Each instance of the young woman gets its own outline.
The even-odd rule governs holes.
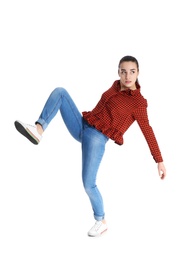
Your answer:
[[[158,144],[152,128],[149,123],[147,112],[147,100],[141,94],[141,88],[138,81],[139,69],[139,65],[137,59],[131,56],[125,56],[119,61],[118,70],[119,80],[115,80],[110,88],[102,94],[101,98],[95,107],[90,111],[85,111],[80,113],[74,102],[65,88],[55,88],[52,92],[47,100],[43,109],[38,119],[33,126],[15,120],[15,126],[17,130],[34,144],[39,144],[42,138],[42,135],[51,121],[60,109],[63,120],[68,130],[73,137],[82,144],[82,179],[85,190],[90,200],[95,220],[95,225],[88,231],[88,235],[93,237],[98,236],[107,230],[107,225],[105,219],[105,215],[102,196],[96,184],[97,172],[105,151],[105,146],[108,140],[112,139],[117,145],[123,145],[123,135],[131,125],[136,120],[146,140],[153,158],[157,164],[158,172],[161,179],[165,179],[166,171]]]

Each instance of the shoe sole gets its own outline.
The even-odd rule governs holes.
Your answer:
[[[100,237],[106,234],[106,233],[108,229],[105,229],[105,230],[101,232],[101,233],[96,235],[92,235],[88,233],[88,236],[91,237],[95,238]]]
[[[34,144],[36,145],[40,142],[38,141],[37,141],[35,136],[33,136],[31,132],[30,133],[28,128],[28,131],[17,121],[14,122],[16,128],[18,131],[20,133],[24,136],[30,141]]]

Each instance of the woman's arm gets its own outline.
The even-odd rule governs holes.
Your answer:
[[[163,160],[159,146],[157,141],[153,130],[149,123],[147,111],[147,108],[145,107],[140,107],[134,111],[134,117],[136,120],[145,138],[150,149],[152,155],[156,163],[163,162]]]
[[[161,157],[161,152],[159,148],[158,143],[156,139],[155,135],[152,128],[149,124],[148,116],[146,107],[141,107],[141,108],[136,110],[134,114],[134,116],[147,142],[150,149],[152,155],[157,164],[158,170],[159,175],[162,180],[166,177],[166,169],[164,165],[162,155]]]

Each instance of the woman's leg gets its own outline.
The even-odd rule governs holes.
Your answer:
[[[91,127],[84,123],[83,135],[82,140],[82,175],[83,183],[85,190],[88,195],[93,209],[94,215],[95,220],[100,221],[104,219],[104,214],[105,216],[104,209],[103,200],[99,190],[96,184],[96,178],[99,167],[100,164],[104,154],[105,149],[105,145],[108,139],[107,137],[97,130],[95,128]]]
[[[47,100],[38,120],[36,121],[36,125],[39,124],[42,126],[43,130],[45,130],[51,121],[57,113],[59,109],[61,114],[61,115],[66,126],[70,133],[77,141],[81,142],[82,126],[82,116],[72,99],[67,91],[63,88],[59,87],[54,89]]]

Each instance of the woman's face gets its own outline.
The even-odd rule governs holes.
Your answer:
[[[121,62],[120,67],[118,73],[120,77],[121,88],[123,89],[128,88],[132,89],[132,90],[136,89],[136,85],[135,84],[138,77],[139,73],[136,63],[131,61]]]

